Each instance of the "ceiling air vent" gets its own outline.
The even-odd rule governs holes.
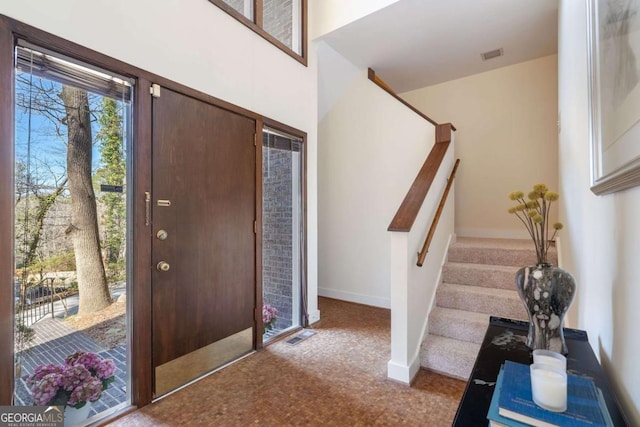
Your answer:
[[[498,57],[503,56],[503,50],[504,49],[501,48],[490,51],[481,54],[482,60],[485,61]]]

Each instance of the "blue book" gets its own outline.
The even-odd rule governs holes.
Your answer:
[[[606,425],[609,427],[614,427],[613,422],[610,415],[602,392],[600,388],[596,387],[597,394],[600,407],[601,410],[605,419]]]
[[[504,366],[501,366],[499,374],[497,378],[492,398],[487,416],[487,418],[491,427],[528,427],[528,425],[502,416],[498,412],[498,402],[502,386]]]
[[[581,427],[585,426],[594,427],[608,427],[607,422],[602,410],[595,385],[592,379],[569,374],[567,376],[567,410],[563,412],[552,412],[539,407],[533,402],[531,388],[530,369],[529,365],[525,365],[506,360],[504,367],[504,376],[499,397],[498,413],[502,416],[508,418],[535,426],[546,427]]]

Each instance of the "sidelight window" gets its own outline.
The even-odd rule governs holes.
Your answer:
[[[304,146],[301,139],[270,128],[264,128],[263,133],[262,162],[263,187],[262,220],[262,262],[263,272],[262,283],[264,338],[265,342],[281,334],[303,326],[305,315],[304,276],[304,197],[303,193],[304,161]]]
[[[129,196],[127,185],[130,168],[129,158],[132,90],[133,81],[75,61],[19,39],[15,52],[14,154],[15,174],[14,238],[15,254],[14,296],[15,300],[14,341],[15,374],[14,401],[15,405],[72,405],[70,392],[59,387],[42,392],[48,386],[40,374],[53,370],[55,375],[70,372],[72,364],[83,364],[95,377],[102,381],[100,398],[84,407],[91,422],[127,406],[130,402],[127,295],[130,283],[129,264]],[[80,358],[75,352],[94,353]],[[86,377],[76,388],[90,383]],[[102,375],[95,370],[99,363]]]

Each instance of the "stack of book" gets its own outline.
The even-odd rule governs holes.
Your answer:
[[[567,374],[567,410],[563,412],[551,412],[536,405],[533,401],[529,366],[507,360],[500,370],[496,383],[487,418],[491,427],[525,427],[529,426],[552,427],[559,426],[580,427],[584,426],[595,427],[612,427],[613,425],[601,392],[590,378]]]

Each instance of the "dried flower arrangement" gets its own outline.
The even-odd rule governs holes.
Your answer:
[[[563,228],[563,223],[557,222],[552,225],[553,233],[549,236],[549,217],[551,209],[551,204],[559,199],[559,194],[554,191],[550,191],[545,184],[535,184],[532,191],[527,194],[528,201],[525,200],[523,191],[512,191],[508,196],[510,200],[518,202],[518,204],[509,208],[509,213],[515,214],[518,218],[525,226],[535,245],[538,264],[547,264],[547,258],[548,250],[552,243],[558,231]]]

